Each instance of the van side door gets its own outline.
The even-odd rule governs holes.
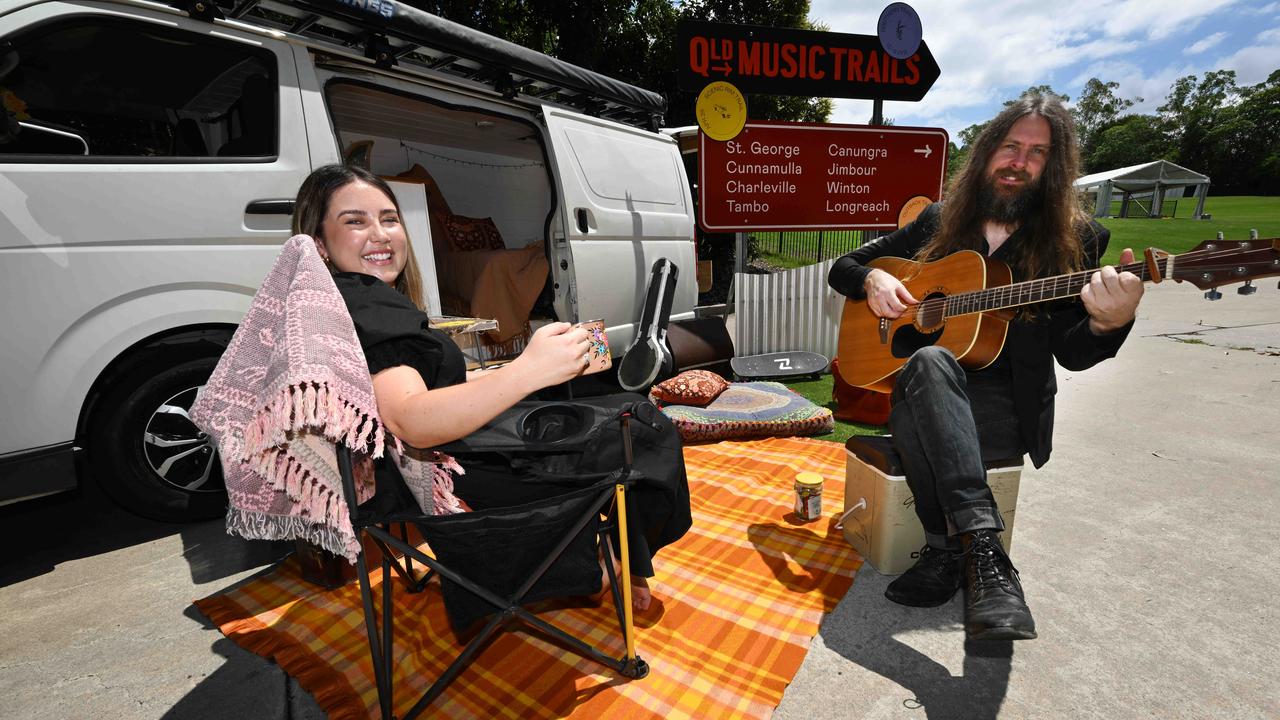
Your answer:
[[[669,137],[555,107],[542,106],[559,189],[559,220],[563,229],[550,237],[550,254],[559,317],[580,320],[604,318],[616,354],[626,347],[635,335],[651,267],[659,258],[666,257],[679,267],[679,275],[671,318],[691,317],[697,298],[695,271],[694,218],[691,196],[677,143]]]

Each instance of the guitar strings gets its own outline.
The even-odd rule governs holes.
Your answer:
[[[906,309],[899,319],[916,317],[925,312],[936,312],[941,310],[942,317],[948,317],[947,306],[976,305],[978,297],[984,293],[992,295],[1004,294],[1010,296],[1037,291],[1043,292],[1045,288],[1058,289],[1060,282],[1068,289],[1074,284],[1080,287],[1099,269],[1095,268],[1049,278],[1034,279],[1010,284],[927,299]],[[1236,257],[1242,254],[1240,248],[1218,248],[1198,251],[1191,251],[1173,256],[1178,264]],[[1135,262],[1130,264],[1112,266],[1119,272],[1131,272],[1144,280],[1148,279],[1146,262]],[[1238,267],[1259,264],[1255,262],[1197,265],[1196,270],[1203,272],[1227,271]],[[1161,268],[1167,268],[1168,255],[1155,258]],[[1009,307],[1043,301],[1046,297],[1006,306]],[[984,311],[984,309],[977,309],[949,315],[970,314]],[[1243,252],[1264,251],[1269,248],[1260,247]]]

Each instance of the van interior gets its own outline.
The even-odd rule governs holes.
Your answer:
[[[498,328],[457,338],[472,363],[512,357],[525,347],[531,328],[554,319],[546,244],[555,206],[551,175],[540,129],[527,120],[442,103],[349,81],[332,81],[326,89],[326,98],[345,161],[365,166],[388,181],[395,190],[424,280],[429,314],[497,320]]]

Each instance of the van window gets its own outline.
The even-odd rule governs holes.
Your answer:
[[[107,156],[127,158],[264,158],[276,155],[278,91],[273,53],[238,43],[141,23],[82,16],[42,25],[10,37],[0,47],[0,94],[8,117],[0,116],[0,161],[40,160],[12,156]]]

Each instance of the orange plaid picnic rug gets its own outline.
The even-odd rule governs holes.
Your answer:
[[[651,588],[663,611],[638,618],[637,651],[652,667],[646,679],[629,680],[527,632],[499,634],[428,709],[427,716],[454,718],[769,718],[800,665],[823,616],[844,596],[861,561],[834,526],[843,495],[845,452],[840,444],[797,438],[695,445],[684,450],[692,497],[693,527],[683,539],[659,552]],[[301,580],[291,559],[273,571],[226,592],[196,602],[196,606],[240,646],[275,661],[301,684],[333,718],[377,718],[378,708],[356,583],[326,592]],[[396,712],[402,714],[463,647],[448,625],[436,582],[420,594],[396,593]],[[544,618],[620,657],[623,649],[611,603],[599,608],[565,607],[541,613]],[[793,515],[795,473],[813,470],[825,476],[824,520],[800,525]]]

